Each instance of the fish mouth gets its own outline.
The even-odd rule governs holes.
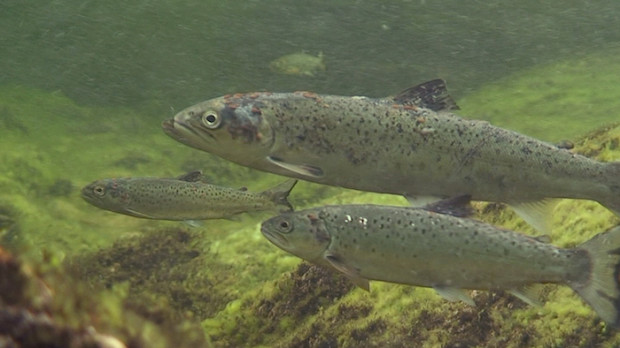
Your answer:
[[[261,233],[271,242],[277,246],[281,248],[285,249],[288,247],[289,243],[287,239],[285,237],[278,233],[274,233],[274,232],[268,230],[266,226],[263,225],[261,228]]]
[[[85,188],[82,188],[81,193],[80,195],[82,199],[90,203],[90,202],[94,201],[89,192],[87,192],[87,187],[83,187]]]
[[[162,128],[165,134],[178,141],[189,146],[202,150],[205,148],[205,143],[211,145],[217,141],[214,136],[208,132],[198,132],[195,127],[178,117],[173,118],[167,119],[162,122]]]
[[[89,184],[81,189],[80,195],[83,200],[91,204],[96,205],[97,201],[98,201],[95,196],[94,197],[93,190],[94,184]]]

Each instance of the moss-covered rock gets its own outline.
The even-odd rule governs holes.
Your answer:
[[[198,326],[183,318],[178,318],[174,323],[163,321],[152,315],[145,315],[134,310],[134,302],[123,291],[102,291],[91,287],[66,273],[54,260],[54,255],[48,254],[44,261],[36,264],[27,264],[0,247],[0,342],[1,346],[26,348],[43,347],[98,348],[149,347],[209,347],[208,342]],[[171,310],[163,308],[164,317],[170,316]]]

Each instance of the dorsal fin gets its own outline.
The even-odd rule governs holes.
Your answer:
[[[175,179],[189,182],[195,182],[204,181],[204,178],[201,170],[195,170],[179,176]]]
[[[397,103],[405,105],[412,105],[437,111],[443,110],[446,111],[459,109],[456,103],[448,93],[444,79],[435,79],[404,90],[394,97],[393,100]]]
[[[457,217],[465,217],[469,216],[473,214],[473,209],[470,204],[471,199],[471,195],[462,195],[440,200],[440,201],[425,205],[422,209],[433,212],[442,214],[451,215]]]

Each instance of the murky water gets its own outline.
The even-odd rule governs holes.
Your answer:
[[[466,117],[481,119],[549,141],[571,140],[578,143],[583,135],[620,119],[620,2],[606,1],[305,1],[282,0],[220,1],[0,1],[0,244],[36,260],[49,259],[49,252],[59,264],[81,262],[83,267],[71,267],[95,288],[116,289],[117,296],[138,299],[129,307],[149,320],[170,325],[166,332],[183,332],[172,324],[184,318],[210,338],[215,347],[262,346],[350,347],[363,346],[528,347],[613,346],[620,338],[595,321],[593,313],[566,288],[545,288],[546,306],[532,309],[506,294],[475,293],[476,308],[446,302],[427,291],[392,284],[373,284],[371,295],[354,289],[343,279],[303,264],[263,240],[256,225],[270,214],[244,217],[241,221],[210,221],[195,229],[179,223],[147,221],[97,210],[79,199],[78,188],[95,179],[119,176],[175,176],[199,168],[216,184],[262,190],[283,179],[240,167],[172,141],[160,131],[160,122],[184,107],[209,98],[233,92],[309,90],[325,94],[385,96],[430,79],[443,77]],[[563,203],[556,210],[553,244],[573,246],[619,221],[596,203]],[[406,204],[401,197],[368,194],[300,182],[290,199],[298,207],[338,203]],[[593,137],[579,149],[604,161],[620,160],[617,130]],[[296,52],[322,58],[323,69],[292,68],[287,75],[269,68],[271,61]],[[525,232],[532,230],[504,210],[488,220]],[[165,303],[161,313],[150,312],[154,303]]]
[[[81,104],[130,105],[154,98],[177,109],[206,97],[243,90],[275,90],[308,89],[333,94],[387,95],[424,80],[440,77],[447,79],[456,96],[464,96],[480,86],[531,66],[590,54],[617,45],[620,35],[616,25],[620,14],[620,5],[604,1],[554,1],[541,4],[536,1],[311,1],[197,1],[75,2],[66,0],[29,3],[2,1],[0,18],[2,57],[0,64],[2,83],[20,83],[53,91],[60,90]],[[279,56],[300,51],[311,53],[324,52],[327,71],[313,78],[278,76],[268,71],[268,63]]]

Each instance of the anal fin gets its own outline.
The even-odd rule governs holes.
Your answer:
[[[557,199],[543,199],[543,200],[531,202],[508,203],[523,220],[544,234],[551,234],[551,220],[552,214],[551,214],[557,203]]]
[[[524,302],[532,306],[542,306],[542,303],[539,298],[540,296],[542,284],[533,284],[516,289],[514,289],[507,291]]]

